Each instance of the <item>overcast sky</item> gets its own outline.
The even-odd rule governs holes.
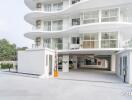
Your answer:
[[[0,5],[0,39],[5,38],[11,42],[12,43],[18,44],[16,45],[19,47],[28,46],[28,47],[32,45],[33,41],[28,39],[24,37],[24,33],[29,31],[31,30],[31,26],[24,21],[24,15],[29,12],[31,11],[25,6],[24,1],[25,0],[1,0]]]

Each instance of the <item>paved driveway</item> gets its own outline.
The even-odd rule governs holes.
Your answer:
[[[132,96],[128,96],[128,92],[132,92],[132,88],[128,85],[121,82],[115,75],[110,73],[104,72],[103,73],[101,72],[96,71],[80,72],[72,71],[74,72],[66,73],[60,73],[60,77],[56,79],[53,78],[49,79],[40,79],[36,77],[33,76],[27,77],[16,74],[4,73],[0,73],[0,100],[132,100]],[[105,76],[106,74],[107,73],[107,76]]]

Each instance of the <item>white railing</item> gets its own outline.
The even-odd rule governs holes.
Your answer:
[[[50,26],[43,27],[39,27],[33,26],[32,29],[34,31],[58,31],[63,30],[63,25],[57,25],[59,26],[55,26],[51,27],[52,26],[48,27]]]
[[[80,48],[80,44],[70,44],[70,49],[79,49]]]

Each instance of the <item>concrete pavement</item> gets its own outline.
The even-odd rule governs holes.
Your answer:
[[[85,72],[79,71],[73,71],[69,73],[60,73],[60,74],[59,78],[44,79],[40,79],[34,76],[29,76],[29,77],[17,74],[11,73],[0,72],[0,100],[132,100],[132,96],[129,96],[128,93],[131,92],[132,92],[132,87],[131,87],[127,84],[122,83],[115,74],[107,72],[104,71],[103,73],[99,71],[90,71]]]

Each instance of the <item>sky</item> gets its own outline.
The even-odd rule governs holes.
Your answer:
[[[0,5],[0,39],[6,38],[9,42],[14,43],[18,46],[16,47],[31,47],[31,46],[33,43],[33,41],[25,37],[24,36],[25,33],[32,30],[31,25],[30,25],[24,21],[24,15],[30,12],[30,11],[26,6],[24,3],[24,0],[1,0]]]

